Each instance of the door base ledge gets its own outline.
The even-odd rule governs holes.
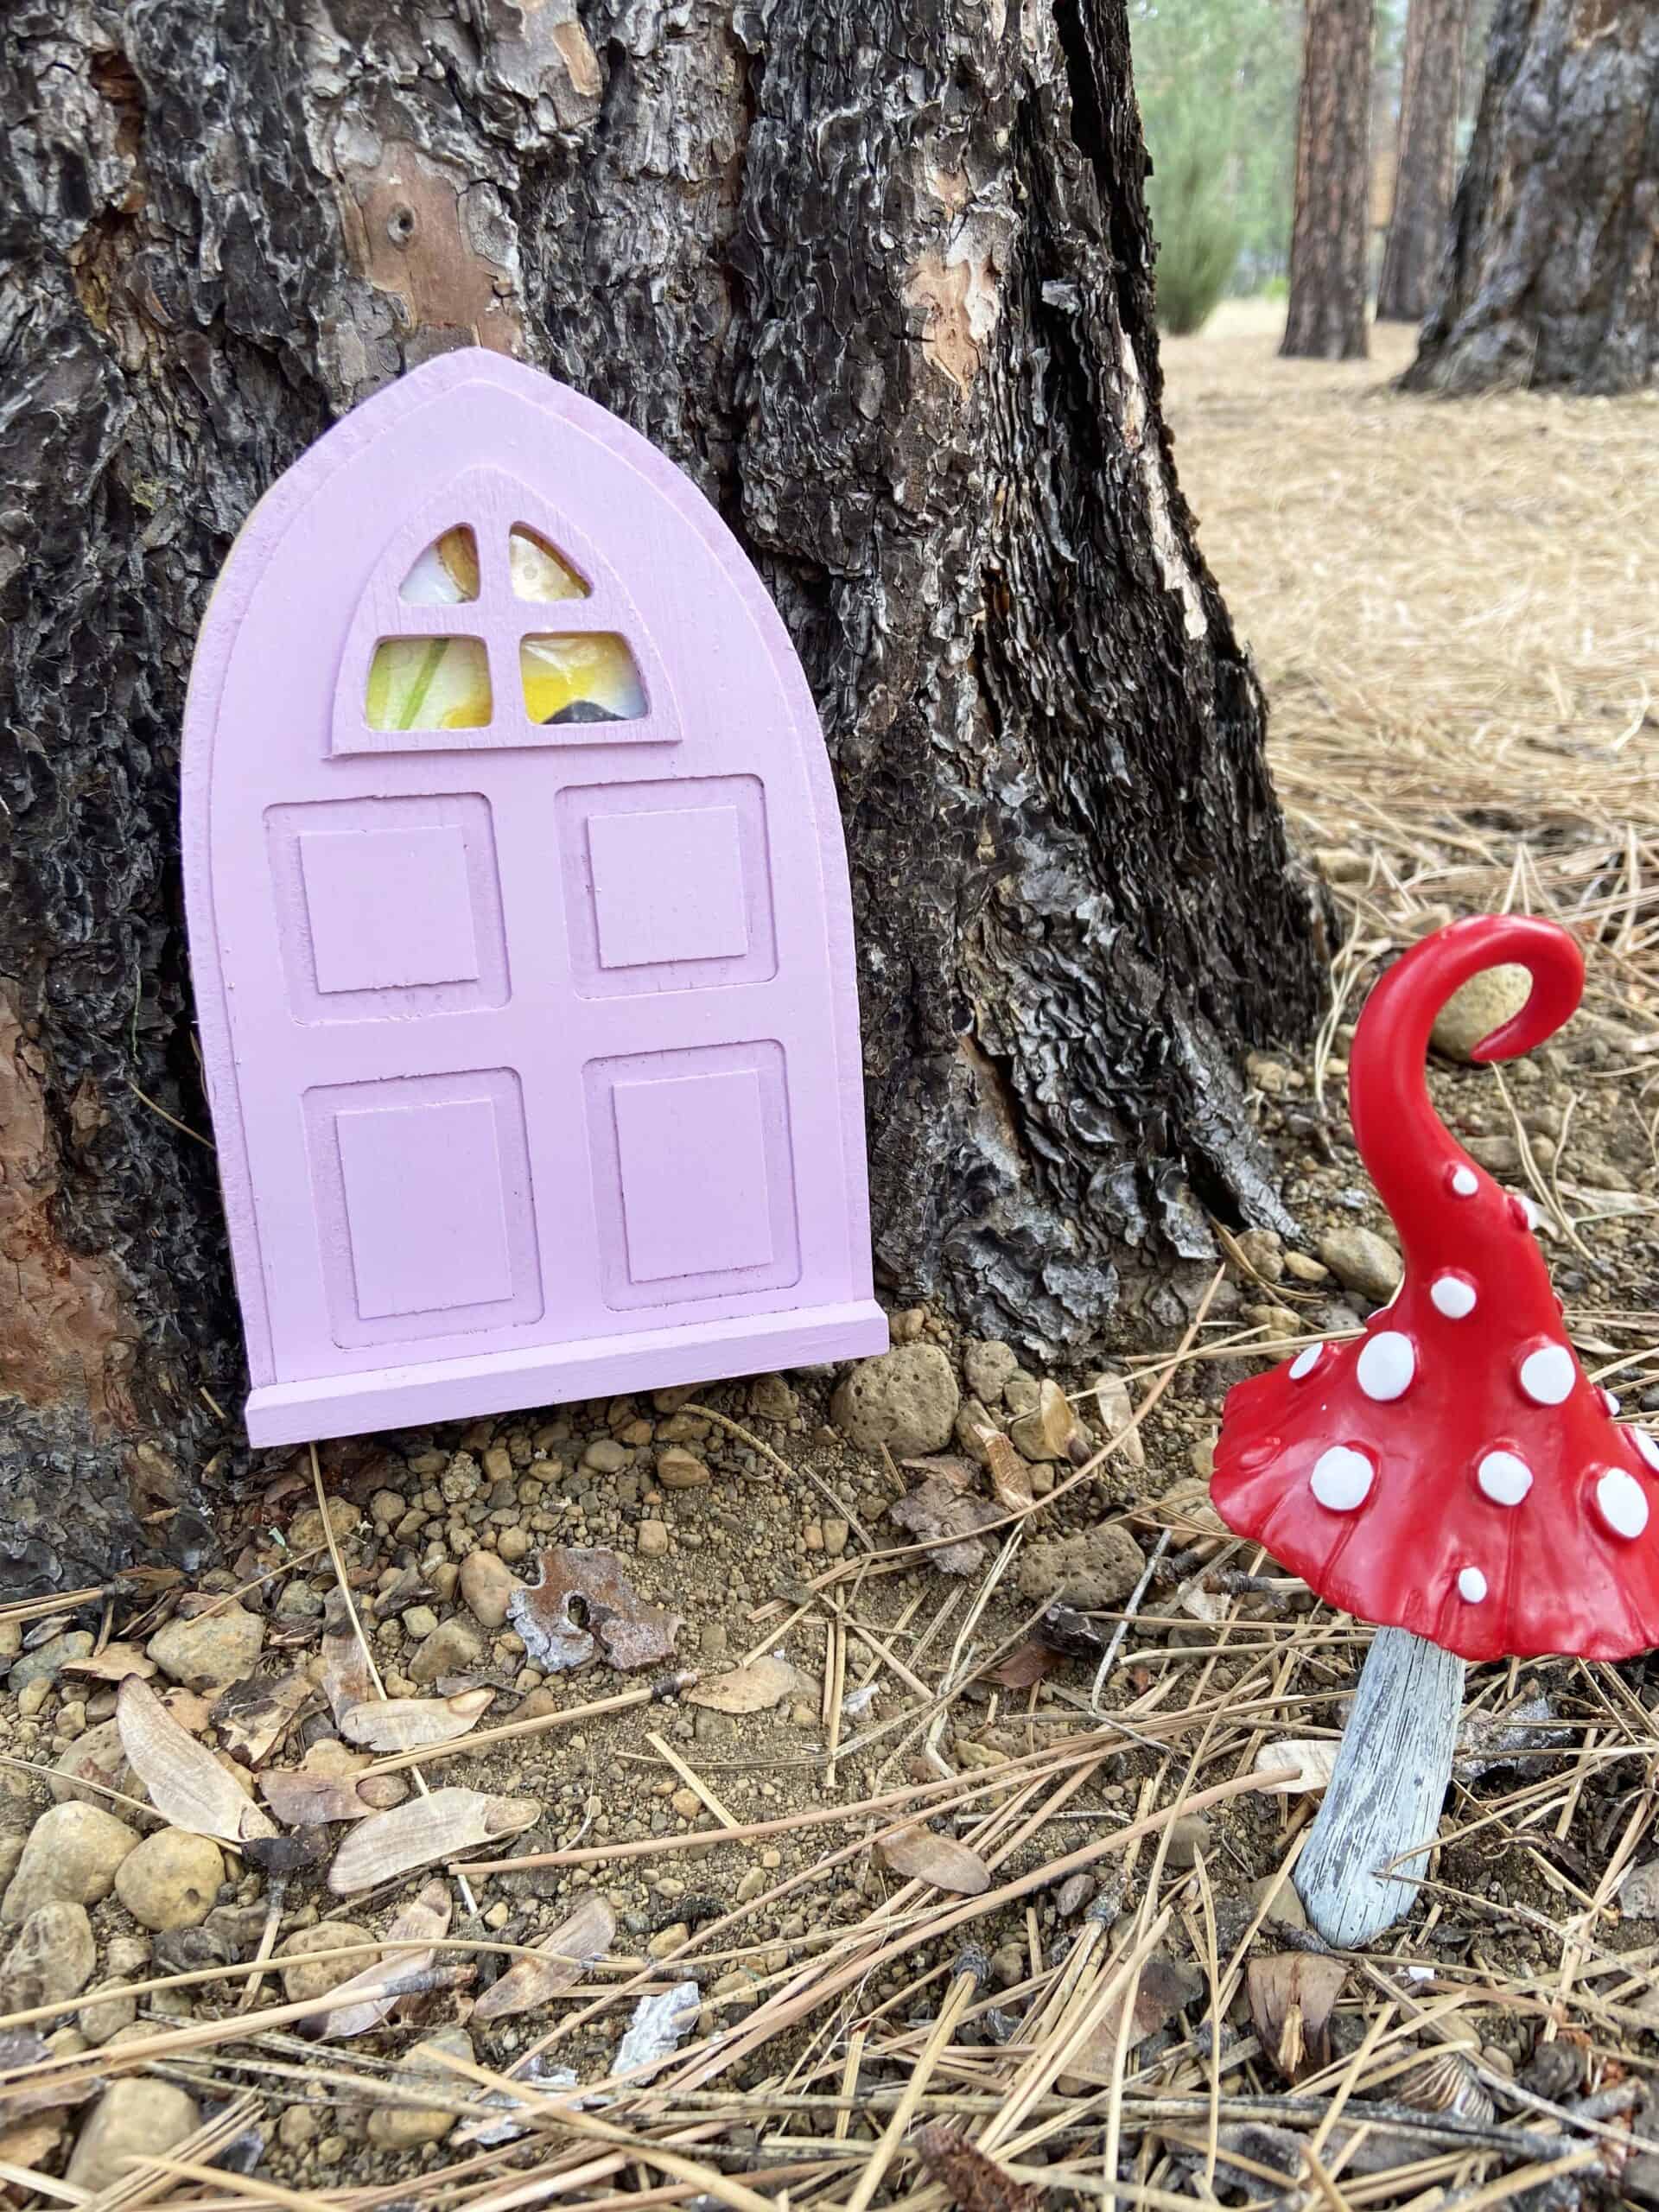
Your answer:
[[[281,1446],[523,1409],[631,1391],[709,1382],[880,1353],[889,1345],[887,1316],[872,1300],[858,1301],[484,1355],[260,1386],[247,1399],[245,1415],[250,1442],[257,1446]]]

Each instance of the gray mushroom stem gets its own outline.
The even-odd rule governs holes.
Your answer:
[[[1447,1789],[1462,1709],[1465,1662],[1402,1628],[1379,1628],[1363,1665],[1351,1718],[1344,1732],[1332,1776],[1293,1878],[1313,1928],[1333,1947],[1353,1948],[1367,1942],[1405,1914],[1413,1904],[1426,1853],[1390,1875],[1380,1872],[1402,1853],[1433,1840]]]

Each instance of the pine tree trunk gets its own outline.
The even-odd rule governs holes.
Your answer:
[[[1299,105],[1294,200],[1287,325],[1281,351],[1286,356],[1337,360],[1366,356],[1370,175],[1370,117],[1373,32],[1371,0],[1307,0],[1305,19],[1303,69]]]
[[[1466,0],[1410,0],[1403,67],[1394,199],[1378,284],[1377,318],[1421,322],[1429,309],[1440,270],[1454,188]]]
[[[1659,9],[1642,0],[1497,0],[1476,130],[1455,200],[1444,278],[1406,385],[1453,395],[1495,388],[1562,389],[1605,395],[1637,391],[1659,379]]]
[[[879,1281],[1048,1355],[1180,1315],[1179,1266],[1208,1252],[1205,1205],[1250,1222],[1281,1218],[1238,1071],[1244,1046],[1306,1026],[1316,1004],[1315,915],[1287,851],[1262,762],[1262,700],[1197,548],[1163,429],[1139,133],[1122,0],[958,6],[954,0],[701,0],[471,1],[415,15],[363,1],[21,0],[6,23],[4,245],[16,268],[2,338],[14,384],[0,445],[6,499],[3,614],[16,741],[3,776],[15,875],[0,944],[8,1039],[1,1241],[20,1290],[2,1325],[15,1414],[0,1442],[0,1584],[86,1579],[149,1540],[184,1554],[207,1543],[206,1470],[238,1471],[241,1353],[193,1039],[177,881],[178,729],[194,632],[231,538],[262,491],[342,410],[434,351],[473,340],[516,351],[620,412],[691,473],[739,533],[780,605],[816,690],[842,797],[858,925]]]

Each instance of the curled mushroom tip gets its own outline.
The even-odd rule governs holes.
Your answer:
[[[1534,980],[1527,1006],[1483,1043],[1483,1058],[1503,1058],[1552,1034],[1579,1002],[1583,958],[1571,935],[1549,921],[1507,915],[1461,921],[1421,941],[1375,987],[1354,1037],[1350,1088],[1356,1141],[1397,1230],[1406,1267],[1402,1287],[1356,1341],[1310,1347],[1228,1395],[1211,1490],[1220,1516],[1334,1605],[1374,1624],[1403,1628],[1471,1661],[1553,1652],[1611,1660],[1659,1645],[1659,1440],[1613,1418],[1618,1405],[1582,1373],[1526,1208],[1467,1158],[1433,1109],[1424,1070],[1430,1030],[1444,1001],[1473,975],[1493,964],[1523,964]]]

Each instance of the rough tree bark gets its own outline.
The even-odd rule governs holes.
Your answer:
[[[1289,859],[1262,763],[1262,700],[1198,552],[1163,429],[1141,142],[1119,0],[454,0],[413,13],[359,0],[19,0],[6,20],[3,168],[3,606],[14,741],[3,773],[15,874],[0,940],[5,1006],[5,1384],[14,1403],[0,1447],[0,1585],[97,1573],[147,1534],[182,1552],[204,1542],[202,1468],[237,1464],[240,1352],[193,1045],[176,878],[177,737],[193,632],[231,537],[264,486],[340,411],[434,350],[474,339],[521,353],[618,411],[676,458],[721,505],[774,592],[812,678],[836,767],[855,874],[880,1279],[1040,1351],[1084,1350],[1152,1282],[1125,1255],[1164,1263],[1141,1317],[1179,1319],[1168,1263],[1206,1252],[1205,1203],[1252,1222],[1280,1218],[1237,1067],[1243,1046],[1306,1023],[1318,991],[1309,896]]]
[[[1421,322],[1432,302],[1444,250],[1446,231],[1456,181],[1457,135],[1460,108],[1466,0],[1410,0],[1404,53],[1394,197],[1378,284],[1377,318]]]
[[[1408,388],[1457,394],[1498,387],[1567,389],[1605,395],[1638,390],[1659,378],[1659,10],[1646,0],[1497,0],[1476,130],[1454,201],[1449,250],[1440,289],[1406,382]]]
[[[1282,355],[1337,360],[1366,356],[1370,180],[1370,123],[1373,27],[1373,0],[1306,0],[1299,112],[1288,301]]]

